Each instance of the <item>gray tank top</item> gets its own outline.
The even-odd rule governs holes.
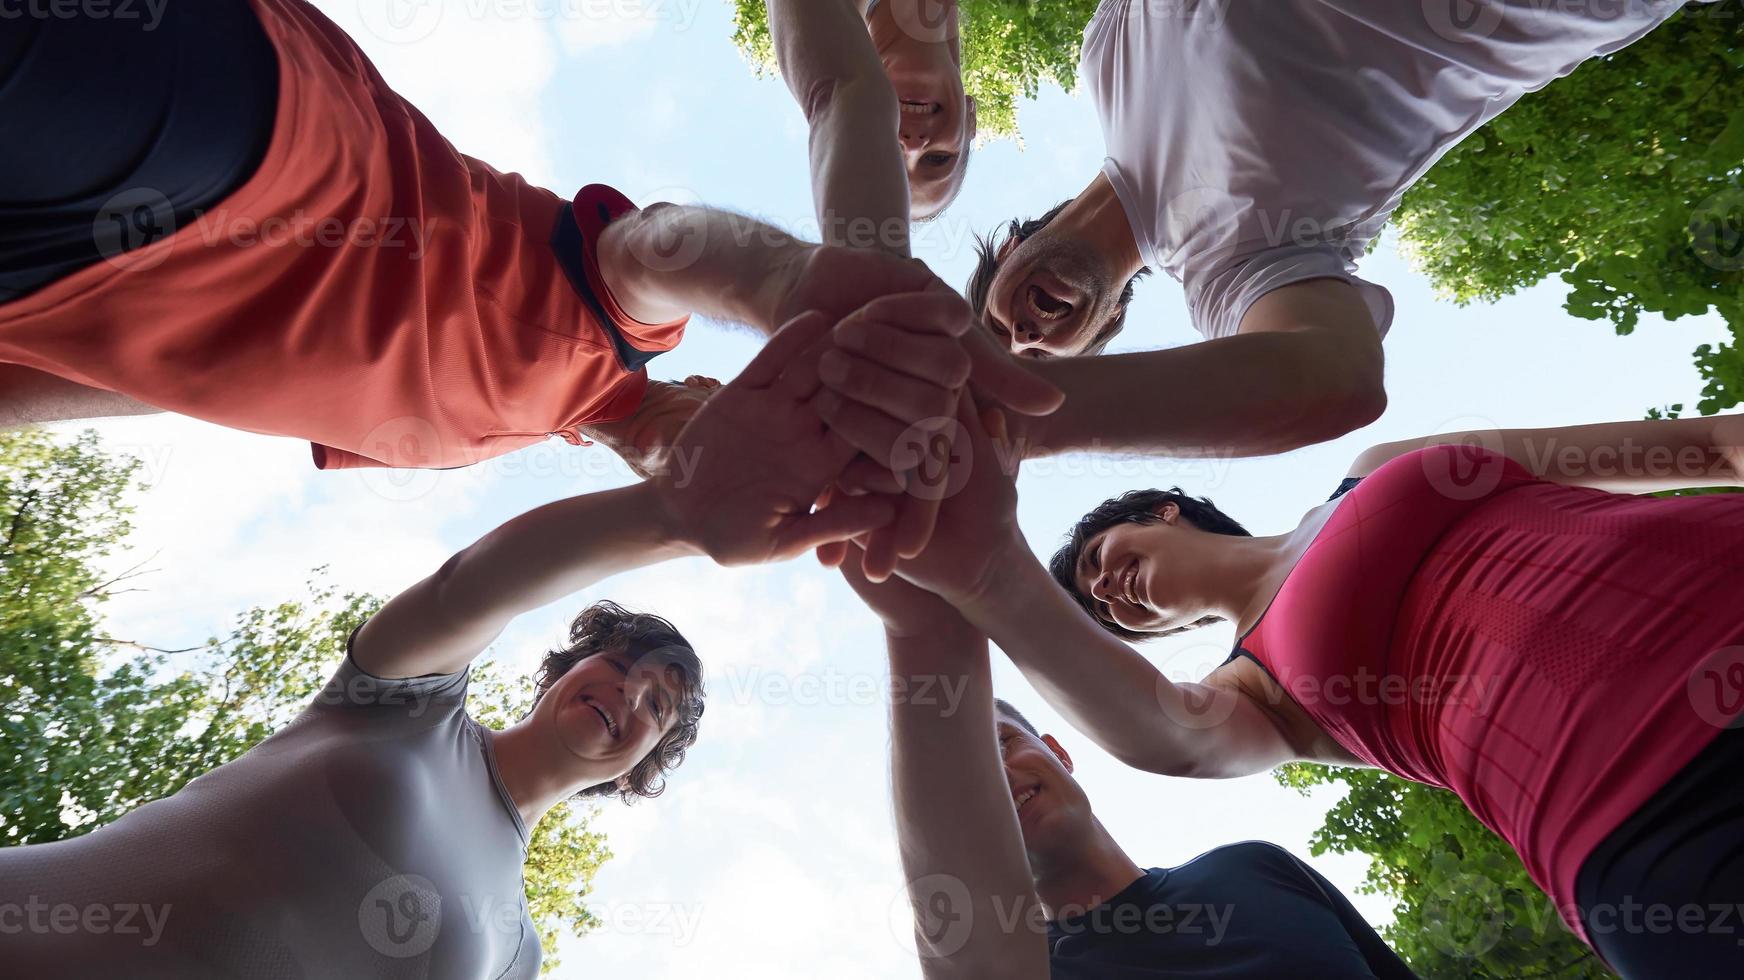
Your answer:
[[[0,911],[11,911],[0,945],[5,974],[31,977],[196,978],[535,978],[541,953],[520,878],[528,834],[498,775],[490,733],[464,712],[467,673],[398,680],[374,679],[348,657],[321,693],[293,722],[237,759],[191,781],[176,795],[138,807],[114,823],[72,840],[0,849]]]

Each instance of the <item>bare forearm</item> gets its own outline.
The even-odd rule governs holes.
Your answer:
[[[904,871],[921,925],[916,934],[924,975],[931,980],[986,977],[1045,979],[1049,972],[1045,936],[1037,927],[1039,909],[995,735],[990,666],[985,638],[959,631],[888,637],[892,685],[892,770],[897,824]]]
[[[1641,420],[1536,429],[1474,430],[1441,434],[1379,446],[1364,455],[1359,476],[1406,452],[1438,445],[1479,445],[1505,455],[1539,478],[1570,485],[1585,486],[1621,493],[1648,493],[1682,489],[1744,485],[1739,465],[1744,463],[1744,415],[1667,420]]]
[[[908,253],[909,195],[897,130],[898,102],[862,19],[863,5],[859,0],[768,0],[769,21],[781,72],[810,125],[810,156],[813,195],[823,243],[851,247],[876,247],[906,257]]]
[[[492,642],[514,617],[562,598],[612,575],[695,552],[665,517],[648,482],[637,485],[570,498],[537,508],[500,526],[447,561],[442,568],[394,598],[364,626],[355,649],[366,669],[384,676],[415,676],[460,670]]]
[[[1255,456],[1275,454],[1332,439],[1372,422],[1385,407],[1377,349],[1372,363],[1354,362],[1311,332],[1261,332],[1230,337],[1166,350],[1047,361],[1035,371],[1068,393],[1062,409],[1037,423],[1025,455],[1035,456],[1087,450],[1167,455],[1176,457]]]
[[[506,619],[564,597],[620,573],[699,551],[685,543],[663,514],[650,483],[572,497],[539,507],[503,524],[457,555],[445,568],[444,597],[458,607],[496,611],[496,617]]]
[[[781,299],[812,245],[748,216],[700,206],[664,205],[619,220],[607,228],[600,241],[600,273],[620,305],[632,318],[649,323],[667,322],[690,313],[751,326],[768,335],[780,326],[774,320]]]
[[[1027,548],[1011,548],[994,565],[997,579],[972,598],[962,600],[958,610],[977,628],[987,633],[1037,690],[1071,724],[1124,764],[1160,774],[1222,779],[1261,771],[1293,756],[1277,732],[1232,692],[1198,683],[1175,684],[1143,656],[1096,625],[1051,578]]]
[[[121,394],[78,384],[58,376],[20,365],[0,363],[0,430],[21,428],[38,424],[108,417],[153,414],[163,411]]]

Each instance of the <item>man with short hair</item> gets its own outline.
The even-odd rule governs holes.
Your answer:
[[[892,767],[899,842],[917,920],[916,938],[925,976],[1038,980],[1045,977],[1097,980],[1175,977],[1266,980],[1292,976],[1321,980],[1407,980],[1416,976],[1324,877],[1272,843],[1248,842],[1219,847],[1175,868],[1142,868],[1129,857],[1097,818],[1064,747],[992,693],[988,641],[941,599],[896,578],[874,585],[852,560],[843,563],[845,576],[885,623],[893,691],[917,693],[892,699]],[[921,696],[942,674],[960,700]]]
[[[1407,189],[1449,149],[1529,92],[1631,43],[1677,12],[1686,0],[1632,0],[1596,5],[1510,0],[1394,2],[1371,0],[1103,0],[1085,31],[1081,71],[1105,134],[1106,160],[1084,191],[1035,220],[1014,222],[987,242],[966,294],[994,339],[1021,356],[1067,359],[1040,369],[1068,393],[1064,411],[1024,427],[1030,455],[1100,446],[1182,455],[1277,453],[1337,437],[1375,420],[1385,408],[1382,345],[1395,313],[1389,291],[1356,275],[1357,260],[1371,247]],[[1192,323],[1205,342],[1093,361],[1071,359],[1100,352],[1123,326],[1135,280],[1153,268],[1182,281]]]

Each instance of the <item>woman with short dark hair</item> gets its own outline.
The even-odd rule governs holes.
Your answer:
[[[1484,824],[1510,843],[1577,932],[1626,976],[1722,976],[1744,969],[1744,952],[1720,929],[1651,929],[1626,914],[1632,903],[1667,911],[1744,902],[1744,786],[1734,777],[1744,758],[1744,602],[1744,496],[1637,496],[1655,491],[1744,484],[1744,416],[1457,434],[1378,446],[1361,455],[1338,491],[1285,534],[1255,538],[1208,503],[1176,492],[1145,491],[1107,502],[1082,520],[1052,564],[1052,582],[1016,534],[1010,480],[988,475],[948,502],[932,546],[899,572],[947,597],[996,641],[1065,717],[1127,765],[1171,775],[1216,779],[1247,775],[1293,760],[1373,767],[1453,791]],[[1219,618],[1236,623],[1235,655],[1200,681],[1176,684],[1109,632],[1128,638],[1168,634]]]

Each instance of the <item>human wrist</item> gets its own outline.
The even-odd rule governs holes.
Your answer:
[[[772,245],[773,255],[765,270],[770,273],[761,277],[752,303],[757,312],[753,325],[761,327],[772,336],[787,320],[805,311],[786,309],[788,304],[803,282],[805,270],[810,259],[822,247],[783,234],[782,239]]]
[[[681,492],[671,474],[661,474],[632,486],[631,491],[640,497],[642,512],[648,515],[653,533],[661,548],[669,553],[667,557],[683,557],[709,554],[700,532],[687,509],[682,506]]]
[[[983,573],[965,589],[950,597],[950,601],[966,621],[984,632],[988,632],[988,624],[999,621],[1006,604],[1021,594],[1020,581],[1034,560],[1020,534],[1014,529],[990,554]]]

